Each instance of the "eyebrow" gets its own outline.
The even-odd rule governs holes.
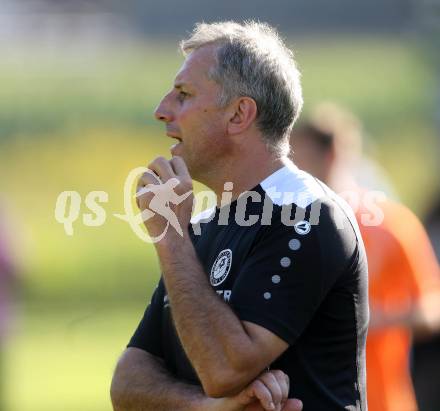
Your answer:
[[[193,85],[190,83],[183,81],[181,81],[177,80],[174,84],[174,89],[176,90],[180,90],[183,88],[190,90],[188,91],[193,91]]]
[[[185,87],[189,86],[185,83],[183,82],[177,82],[174,84],[174,88],[176,89],[180,89],[184,87]]]

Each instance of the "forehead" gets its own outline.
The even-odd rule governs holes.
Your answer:
[[[216,65],[215,46],[204,46],[199,49],[192,51],[186,58],[175,79],[175,83],[186,83],[192,85],[197,85],[211,81],[208,77],[208,72]]]

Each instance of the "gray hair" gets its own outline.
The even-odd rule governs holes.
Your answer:
[[[255,100],[258,109],[257,118],[257,125],[269,149],[273,152],[283,155],[288,147],[289,135],[302,107],[303,101],[300,80],[300,74],[296,66],[292,51],[287,48],[275,29],[267,24],[253,21],[247,21],[241,24],[232,21],[207,24],[199,22],[189,38],[181,42],[180,47],[184,55],[207,45],[218,45],[216,52],[217,66],[213,68],[209,74],[210,78],[222,86],[222,92],[220,96],[220,105],[226,105],[236,97],[247,96]]]

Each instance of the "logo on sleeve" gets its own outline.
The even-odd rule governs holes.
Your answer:
[[[231,268],[232,258],[232,251],[229,249],[225,249],[220,252],[215,261],[212,267],[210,275],[210,281],[212,286],[217,286],[221,284],[227,277],[229,273]]]
[[[310,222],[304,220],[297,222],[294,226],[294,228],[297,234],[301,235],[305,235],[309,233],[311,229],[311,225]]]

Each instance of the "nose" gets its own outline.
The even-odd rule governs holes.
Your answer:
[[[165,96],[156,108],[154,114],[156,119],[160,121],[162,121],[166,123],[170,122],[172,119],[172,114],[169,106],[167,103],[167,97],[169,96]]]

